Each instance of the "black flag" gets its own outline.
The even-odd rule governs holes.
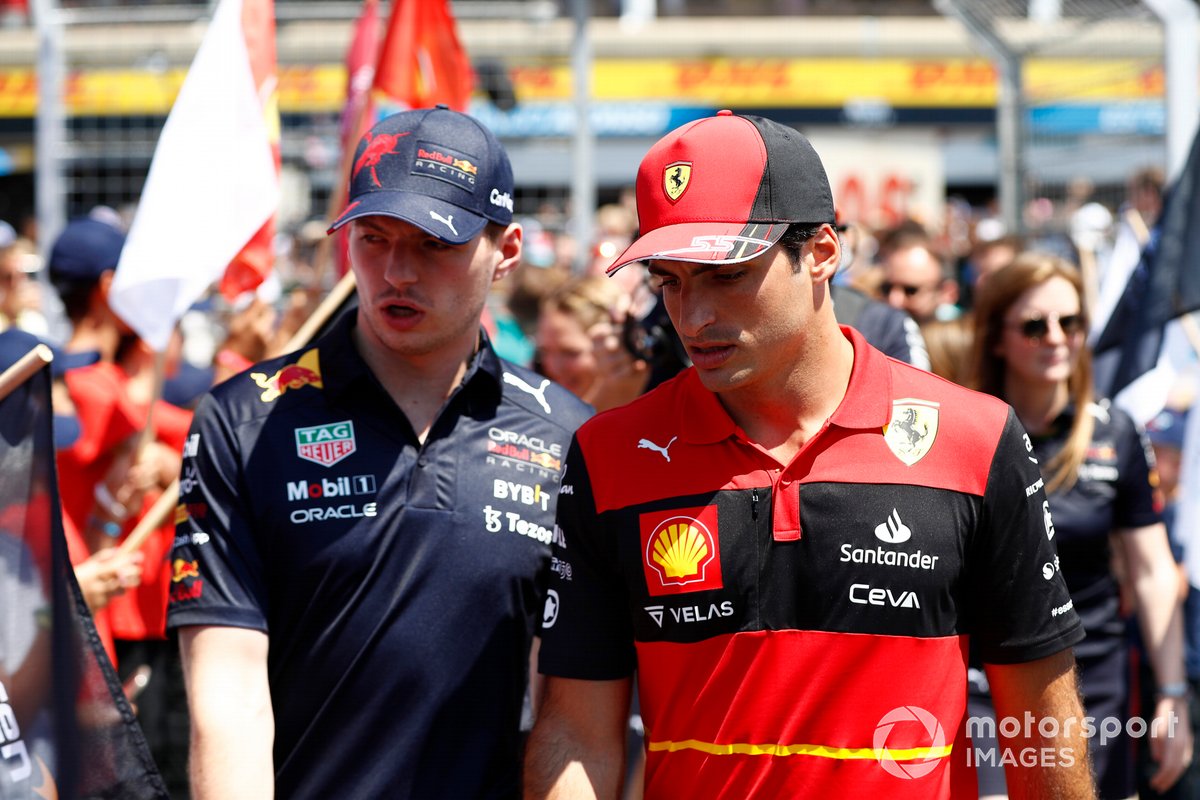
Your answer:
[[[1095,382],[1099,396],[1112,397],[1156,365],[1163,344],[1164,328],[1168,322],[1200,308],[1200,186],[1200,138],[1195,138],[1184,169],[1166,196],[1162,213],[1142,251],[1141,258],[1095,345]]]
[[[49,368],[42,368],[0,400],[0,800],[44,800],[86,798],[156,799],[168,797],[134,715],[100,641],[69,562],[61,520],[55,467]]]

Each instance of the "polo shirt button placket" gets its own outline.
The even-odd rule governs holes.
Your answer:
[[[799,483],[782,472],[773,481],[773,539],[778,542],[798,541],[801,537]]]

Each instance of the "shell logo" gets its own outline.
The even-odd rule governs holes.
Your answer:
[[[720,565],[719,542],[717,535],[717,506],[707,506],[698,508],[680,509],[641,515],[640,522],[643,551],[643,565],[649,593],[653,596],[723,588]]]
[[[664,568],[666,578],[685,578],[699,573],[700,564],[709,554],[709,549],[703,534],[698,526],[683,521],[667,525],[658,534],[653,543],[652,559]]]

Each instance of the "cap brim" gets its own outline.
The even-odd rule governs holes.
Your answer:
[[[754,258],[776,244],[786,231],[789,222],[755,223],[733,222],[729,223],[697,222],[664,226],[642,235],[621,254],[605,272],[609,276],[624,266],[637,261],[670,260],[698,263],[737,263]]]
[[[56,375],[61,375],[70,370],[88,366],[97,363],[100,359],[100,353],[94,350],[84,351],[67,351],[51,346],[54,357],[52,364],[52,372]]]
[[[374,191],[350,203],[328,229],[326,233],[332,233],[352,220],[368,216],[388,216],[412,224],[437,238],[452,244],[463,244],[471,240],[483,230],[487,222],[486,218],[449,203],[428,196],[406,192]]]

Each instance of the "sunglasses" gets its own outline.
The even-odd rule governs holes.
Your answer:
[[[1060,316],[1055,313],[1042,318],[1038,316],[1027,318],[1014,325],[1024,338],[1034,341],[1041,341],[1049,332],[1049,324],[1051,320],[1056,321],[1066,338],[1070,338],[1083,333],[1086,325],[1085,319],[1081,313]]]
[[[881,293],[885,296],[890,295],[893,289],[898,289],[902,290],[905,296],[910,298],[915,296],[926,287],[915,285],[884,281],[879,286]]]

